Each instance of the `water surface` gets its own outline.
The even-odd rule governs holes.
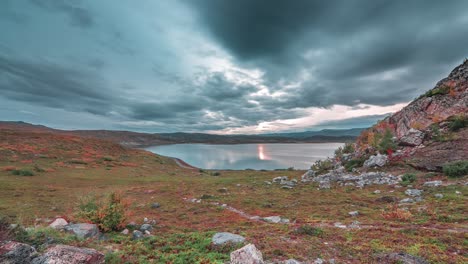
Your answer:
[[[258,170],[263,169],[271,170],[276,169],[283,169],[293,167],[296,169],[307,169],[317,160],[332,156],[335,149],[343,145],[343,143],[302,143],[298,144],[247,144],[225,145],[197,144],[182,144],[155,146],[146,149],[157,154],[178,158],[196,167],[207,169],[231,169],[235,170],[252,169]]]

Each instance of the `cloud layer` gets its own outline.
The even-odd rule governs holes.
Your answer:
[[[287,1],[255,0],[220,1],[214,0],[180,1],[124,1],[118,5],[109,0],[97,1],[5,0],[0,2],[0,106],[0,119],[29,121],[64,128],[90,128],[123,129],[153,132],[188,131],[223,133],[250,133],[367,126],[389,112],[395,111],[432,86],[468,55],[468,1],[382,1],[369,0],[332,2],[308,0]]]

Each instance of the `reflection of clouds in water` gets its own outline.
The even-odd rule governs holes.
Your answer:
[[[333,155],[334,150],[344,144],[338,143],[306,143],[304,144],[249,144],[227,145],[187,144],[170,145],[151,147],[147,150],[163,155],[179,158],[192,165],[203,168],[210,169],[244,169],[248,168],[255,169],[275,169],[293,167],[300,169],[308,169],[312,163],[318,159],[322,159]]]

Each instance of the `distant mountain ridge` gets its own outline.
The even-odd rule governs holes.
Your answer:
[[[98,130],[62,130],[50,128],[42,125],[37,125],[19,121],[0,121],[0,129],[18,130],[34,132],[55,133],[77,135],[83,137],[96,138],[108,140],[129,147],[146,147],[156,145],[191,143],[226,144],[257,143],[314,143],[337,142],[349,142],[355,140],[357,136],[364,129],[360,128],[346,129],[327,129],[319,131],[312,131],[285,133],[250,135],[223,135],[200,133],[186,133],[182,132],[170,133],[144,133],[128,131]]]

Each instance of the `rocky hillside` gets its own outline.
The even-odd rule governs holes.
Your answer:
[[[448,76],[437,83],[435,87],[425,93],[398,112],[388,117],[371,128],[363,132],[358,139],[354,156],[358,157],[377,153],[388,154],[390,159],[404,160],[410,165],[419,169],[434,170],[440,170],[444,164],[454,161],[468,159],[468,132],[466,127],[468,120],[468,60],[465,60],[462,64],[455,68]]]

